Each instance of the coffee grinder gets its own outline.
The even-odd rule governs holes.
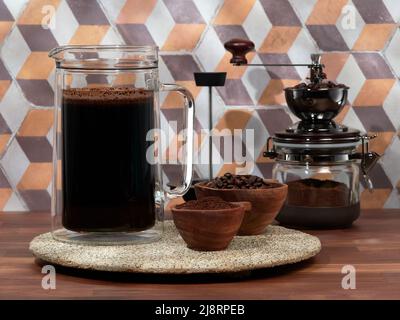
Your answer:
[[[368,146],[369,141],[375,137],[362,133],[358,130],[338,124],[333,120],[346,104],[349,87],[327,80],[320,54],[311,54],[311,63],[301,64],[249,64],[245,55],[254,49],[254,45],[251,41],[239,39],[233,39],[225,43],[225,48],[232,53],[231,63],[236,66],[306,66],[311,70],[306,83],[301,83],[295,86],[284,89],[287,104],[291,112],[301,120],[280,133],[276,132],[274,136],[268,138],[264,156],[275,159],[273,170],[273,178],[288,185],[288,194],[285,204],[276,219],[280,224],[300,228],[338,228],[350,226],[358,217],[360,213],[360,177],[363,178],[368,189],[372,190],[373,186],[368,174],[379,158],[378,153],[369,151]]]

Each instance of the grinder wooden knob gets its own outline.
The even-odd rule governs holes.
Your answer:
[[[224,44],[225,49],[231,53],[232,53],[232,57],[230,61],[230,63],[234,64],[235,65],[240,65],[247,64],[247,60],[245,56],[250,51],[254,50],[254,43],[248,40],[244,39],[232,39],[230,40]]]

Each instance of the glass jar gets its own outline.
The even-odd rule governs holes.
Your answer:
[[[52,50],[49,55],[56,60],[55,116],[53,165],[54,169],[52,191],[52,233],[54,238],[58,240],[100,245],[107,244],[128,244],[149,242],[159,239],[163,232],[164,202],[165,196],[173,197],[184,194],[190,185],[192,173],[192,153],[194,102],[190,92],[181,86],[160,83],[158,71],[158,49],[154,46],[64,46]],[[184,180],[181,186],[177,186],[172,190],[164,190],[161,171],[160,152],[157,152],[162,135],[158,135],[160,127],[160,115],[159,94],[160,90],[169,91],[176,91],[182,95],[185,106],[186,131],[183,152],[182,167],[184,171]]]
[[[351,225],[358,217],[360,213],[359,188],[360,172],[358,164],[354,161],[350,161],[343,163],[330,163],[314,165],[298,163],[284,162],[277,161],[273,168],[273,178],[288,185],[288,195],[285,204],[276,219],[282,224],[299,227],[322,228],[343,227]]]

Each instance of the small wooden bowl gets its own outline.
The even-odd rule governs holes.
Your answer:
[[[265,229],[275,218],[283,205],[287,195],[288,186],[285,184],[279,183],[274,180],[265,180],[266,182],[275,185],[271,188],[265,189],[219,189],[207,187],[204,185],[207,183],[199,183],[195,185],[195,190],[197,199],[212,196],[219,197],[226,201],[233,202],[247,201],[251,203],[251,210],[246,211],[241,225],[237,235],[257,235],[262,233]]]
[[[199,251],[216,251],[226,249],[233,238],[237,233],[240,227],[246,209],[251,208],[249,203],[245,204],[237,203],[234,208],[213,210],[200,210],[171,208],[173,220],[181,236],[186,243],[188,248]]]

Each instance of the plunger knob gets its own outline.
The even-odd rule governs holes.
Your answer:
[[[231,53],[232,57],[229,62],[235,65],[240,65],[247,64],[247,60],[245,56],[247,53],[253,50],[255,46],[253,42],[245,39],[232,39],[230,40],[224,44],[225,49]]]

